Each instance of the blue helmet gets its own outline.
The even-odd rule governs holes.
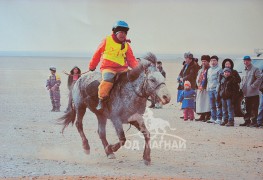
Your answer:
[[[129,28],[128,24],[124,21],[118,21],[113,25],[112,30],[114,33],[115,33],[119,31],[123,31],[127,32],[129,29]]]

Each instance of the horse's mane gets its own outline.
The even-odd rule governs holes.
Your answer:
[[[144,58],[146,60],[151,62],[152,64],[156,65],[157,61],[157,57],[153,54],[154,53],[148,52]]]

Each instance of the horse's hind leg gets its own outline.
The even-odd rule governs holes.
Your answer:
[[[145,165],[150,165],[151,161],[150,152],[151,152],[150,145],[150,134],[148,130],[145,125],[143,118],[140,114],[135,114],[129,118],[128,121],[131,125],[133,125],[142,133],[143,133],[145,140],[145,145],[143,157]]]
[[[123,128],[122,122],[119,120],[113,120],[113,123],[119,139],[119,142],[113,145],[109,145],[108,147],[114,152],[116,152],[119,148],[125,144],[126,140],[126,139]]]
[[[98,123],[98,133],[103,145],[106,154],[109,159],[114,159],[115,157],[114,153],[113,152],[109,146],[108,142],[106,138],[106,123],[107,119],[104,117],[100,115],[97,115]]]
[[[90,154],[90,147],[87,139],[85,133],[84,135],[83,126],[83,122],[82,124],[83,118],[84,116],[86,111],[86,107],[80,107],[82,108],[77,108],[77,117],[76,126],[80,135],[82,139],[82,145],[84,149],[84,151],[86,154]]]

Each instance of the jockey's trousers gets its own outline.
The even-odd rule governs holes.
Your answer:
[[[108,69],[103,69],[102,72],[102,80],[99,86],[98,93],[99,100],[100,99],[102,100],[108,97],[111,89],[112,89],[115,77],[117,73],[118,72]],[[126,71],[125,69],[124,73]]]

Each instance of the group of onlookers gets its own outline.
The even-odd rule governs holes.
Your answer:
[[[196,60],[190,52],[184,54],[185,61],[184,61],[182,69],[177,79],[178,83],[178,95],[177,102],[182,102],[182,108],[184,111],[184,115],[182,118],[186,121],[189,119],[194,121],[193,111],[194,111],[201,116],[195,121],[200,121],[219,124],[223,126],[234,126],[234,119],[235,115],[234,110],[238,100],[243,95],[245,98],[246,113],[244,117],[245,122],[239,126],[249,126],[258,127],[262,126],[263,110],[263,99],[261,96],[261,102],[259,105],[260,96],[260,91],[263,92],[262,70],[252,65],[250,56],[245,56],[243,59],[245,73],[241,80],[239,73],[234,68],[234,62],[228,58],[222,61],[221,68],[218,63],[219,58],[213,54],[213,56],[205,55],[201,56],[201,60],[202,64],[200,68]]]

